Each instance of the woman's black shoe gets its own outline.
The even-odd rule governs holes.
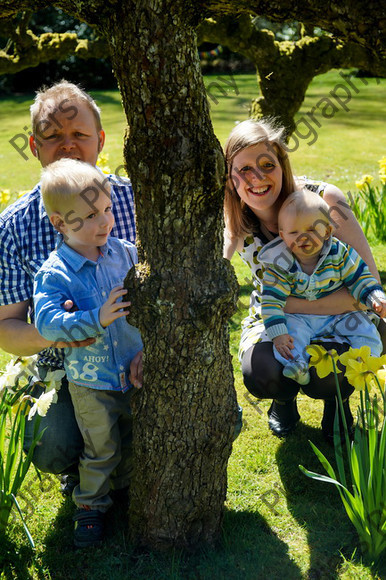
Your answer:
[[[268,424],[273,434],[279,437],[285,437],[291,433],[295,429],[296,425],[300,418],[297,408],[296,399],[288,401],[281,401],[273,400],[268,412]]]
[[[334,423],[337,401],[324,400],[324,411],[321,425],[324,438],[329,444],[334,445]],[[353,424],[354,420],[349,405],[349,398],[342,402],[349,436],[350,440],[353,436],[354,428]],[[339,425],[340,437],[343,442],[345,438],[344,431],[340,410],[339,413]]]

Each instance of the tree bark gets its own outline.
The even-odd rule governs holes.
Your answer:
[[[129,521],[133,538],[152,548],[193,547],[201,543],[213,543],[219,535],[226,492],[226,474],[237,410],[228,340],[227,320],[235,308],[236,282],[228,262],[222,259],[224,161],[220,146],[213,133],[199,65],[194,29],[194,2],[149,1],[125,2],[109,21],[105,35],[111,39],[111,54],[115,73],[118,79],[129,126],[125,147],[125,157],[135,192],[140,268],[126,282],[132,303],[132,313],[127,319],[141,329],[145,346],[144,385],[133,399],[135,470],[132,489]]]

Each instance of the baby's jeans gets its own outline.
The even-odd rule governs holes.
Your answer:
[[[302,366],[308,366],[309,356],[305,349],[310,344],[312,339],[323,337],[325,341],[330,335],[335,342],[348,342],[352,348],[359,348],[367,344],[371,349],[372,356],[380,356],[382,352],[382,344],[380,336],[375,325],[370,319],[368,314],[363,311],[356,311],[334,316],[299,314],[286,314],[286,322],[288,330],[288,334],[294,338],[294,348],[291,353],[295,360],[288,360],[281,356],[274,346],[274,356],[279,362],[285,366],[295,362]]]

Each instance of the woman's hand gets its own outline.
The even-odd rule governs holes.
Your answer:
[[[342,288],[329,295],[319,299],[311,301],[291,296],[287,298],[286,304],[284,308],[284,312],[291,314],[304,314],[329,315],[336,315],[343,314],[347,312],[367,310],[365,306],[355,300],[351,295],[346,288]]]

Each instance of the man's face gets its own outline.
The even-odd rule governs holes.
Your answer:
[[[52,107],[43,109],[42,114],[37,124],[36,134],[30,138],[30,145],[32,153],[37,157],[43,167],[62,158],[72,158],[95,165],[99,153],[103,147],[105,135],[103,130],[98,132],[95,118],[91,110],[85,103],[77,101],[68,101],[66,108]]]

